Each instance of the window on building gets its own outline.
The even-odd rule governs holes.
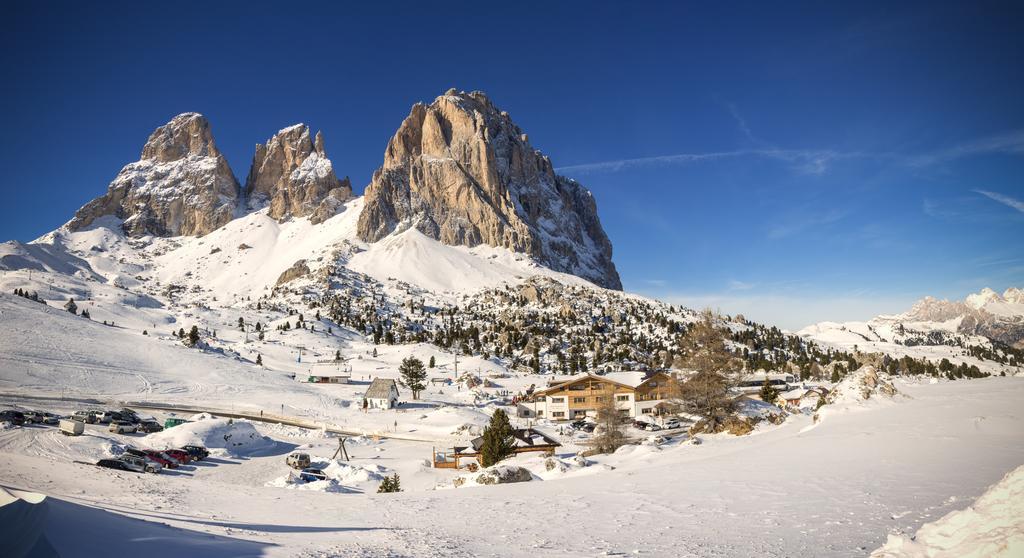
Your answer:
[[[652,414],[654,410],[653,408],[646,408],[642,410],[643,415],[644,414]]]
[[[621,402],[622,401],[629,401],[630,396],[627,394],[616,395],[616,400]]]
[[[551,397],[551,402],[555,404],[561,404],[565,402],[565,397]]]
[[[601,396],[595,396],[595,403],[599,403],[603,401],[605,397]]]
[[[569,386],[569,390],[577,391],[581,391],[587,389],[587,386],[583,383],[580,383]]]
[[[552,417],[555,418],[564,418],[565,414],[564,412],[558,411],[554,411],[556,412],[552,412]]]
[[[586,397],[574,397],[573,399],[573,403],[585,403],[586,401]]]

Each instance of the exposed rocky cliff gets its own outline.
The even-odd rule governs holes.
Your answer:
[[[376,171],[365,195],[365,206],[359,220],[358,234],[364,241],[377,241],[397,230],[412,227],[446,244],[471,246],[482,244],[503,247],[530,255],[552,269],[574,274],[608,288],[621,289],[621,282],[611,258],[613,249],[600,223],[592,194],[574,180],[555,175],[550,159],[531,146],[526,135],[482,93],[449,91],[429,105],[416,104],[387,146],[383,165]]]
[[[325,151],[322,133],[316,133],[315,142],[311,140],[309,128],[301,123],[281,130],[264,144],[257,144],[255,153],[245,187],[245,194],[251,207],[269,204],[269,215],[279,221],[291,216],[297,217],[310,216],[314,223],[322,222],[337,213],[343,202],[351,197],[352,191],[348,177],[339,180]]]
[[[100,217],[110,215],[123,220],[124,233],[134,236],[153,235],[157,236],[204,235],[227,223],[234,217],[240,187],[223,156],[217,149],[207,119],[196,113],[183,113],[154,131],[143,148],[140,160],[126,165],[108,187],[107,193],[82,207],[67,225],[68,230],[76,231],[87,227]]]

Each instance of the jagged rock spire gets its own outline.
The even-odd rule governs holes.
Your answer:
[[[269,216],[279,220],[289,217],[310,216],[314,223],[322,222],[335,214],[343,202],[351,197],[352,191],[348,177],[339,180],[335,174],[332,163],[326,155],[322,133],[318,132],[315,137],[315,142],[310,140],[310,131],[307,125],[297,124],[279,131],[264,144],[257,144],[254,157],[245,186],[245,193],[251,208],[269,203]]]
[[[514,124],[508,114],[496,108],[483,92],[464,93],[452,89],[428,105],[417,103],[388,144],[382,166],[375,173],[365,195],[365,205],[358,224],[359,238],[373,242],[410,226],[446,244],[473,246],[481,243],[527,253],[554,270],[575,274],[607,288],[621,289],[621,282],[611,258],[613,248],[599,221],[593,195],[574,180],[555,175],[550,159],[529,145],[527,136]]]
[[[134,236],[152,235],[157,236],[204,235],[229,222],[234,216],[240,186],[222,154],[217,150],[208,121],[198,113],[183,113],[154,131],[143,148],[140,160],[125,166],[111,183],[106,194],[84,205],[66,226],[73,231],[88,228],[98,217],[113,216],[122,220],[125,233]]]

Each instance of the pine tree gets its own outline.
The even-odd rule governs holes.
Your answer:
[[[257,365],[262,366],[263,364],[262,357],[258,353],[257,357],[256,362]]]
[[[436,358],[432,355],[429,360],[429,365],[428,363],[429,368],[434,368],[436,363],[435,359]]]
[[[342,360],[342,356],[341,355],[340,350],[336,350],[335,359],[335,361],[340,361]]]
[[[421,361],[415,357],[410,356],[404,359],[399,368],[399,372],[402,378],[402,384],[413,392],[413,400],[418,399],[419,393],[426,388],[425,380],[427,376],[426,371]]]
[[[767,403],[774,403],[780,394],[771,384],[767,375],[766,376],[760,392],[761,400]]]
[[[188,346],[195,346],[198,342],[200,338],[199,332],[197,326],[193,325],[188,334]]]
[[[497,409],[492,416],[489,425],[484,429],[483,440],[480,450],[480,462],[483,467],[489,467],[514,454],[515,441],[512,428],[507,415],[502,409]]]

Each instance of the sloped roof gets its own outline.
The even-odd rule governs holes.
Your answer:
[[[598,375],[587,373],[578,374],[564,379],[551,382],[548,387],[536,391],[535,395],[547,393],[562,386],[571,384],[584,379],[591,379],[616,384],[625,387],[635,389],[663,372],[655,372],[630,371],[628,372],[613,372],[602,375]]]
[[[545,447],[557,447],[561,445],[556,440],[537,430],[532,428],[521,428],[513,430],[513,436],[516,448]],[[471,441],[472,451],[479,451],[483,441],[483,436],[479,436]]]
[[[388,399],[391,395],[391,390],[393,386],[397,393],[397,385],[394,379],[374,378],[370,385],[366,391],[364,397],[368,399]]]

